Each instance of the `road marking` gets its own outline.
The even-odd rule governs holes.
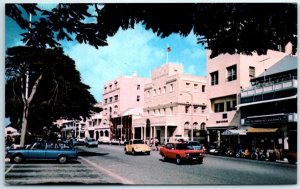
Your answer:
[[[81,159],[85,161],[97,169],[116,179],[120,181],[122,182],[120,183],[127,184],[135,184],[134,182],[130,180],[120,176],[115,173],[112,172],[106,169],[91,161],[85,158],[81,157],[78,157]]]
[[[16,164],[12,164],[7,170],[5,173],[6,175],[15,165]]]

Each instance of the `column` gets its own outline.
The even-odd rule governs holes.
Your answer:
[[[146,141],[146,125],[144,128],[143,140]]]
[[[165,129],[165,145],[167,142],[167,128],[168,126],[166,124]]]
[[[132,139],[135,139],[135,127],[132,127],[132,135],[133,133]],[[128,141],[130,137],[128,137],[127,139]]]

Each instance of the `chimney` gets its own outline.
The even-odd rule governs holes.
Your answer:
[[[132,74],[133,77],[136,77],[137,76],[137,72],[135,71],[133,71]]]

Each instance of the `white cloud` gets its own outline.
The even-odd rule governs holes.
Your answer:
[[[155,46],[151,46],[149,42],[155,37],[152,33],[144,30],[139,26],[134,30],[119,31],[113,38],[109,38],[108,41],[109,46],[99,48],[98,50],[91,46],[83,44],[77,44],[69,47],[65,51],[68,55],[76,61],[76,68],[80,71],[83,82],[91,87],[90,92],[94,95],[97,100],[100,100],[102,96],[102,90],[105,83],[112,80],[121,75],[130,75],[132,71],[137,71],[138,75],[149,76],[149,71],[160,64],[164,58],[164,54],[163,50]]]

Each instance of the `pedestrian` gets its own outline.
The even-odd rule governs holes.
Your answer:
[[[155,141],[154,139],[156,149],[158,152],[158,147],[159,141],[155,136]]]
[[[150,141],[150,147],[152,147],[153,143],[153,138],[151,138]]]

